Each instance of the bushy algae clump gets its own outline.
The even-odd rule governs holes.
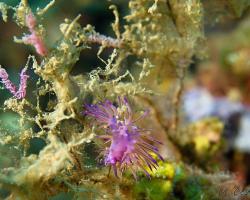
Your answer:
[[[73,20],[65,19],[63,23],[59,25],[60,35],[53,45],[48,45],[47,41],[48,33],[42,23],[48,9],[55,4],[54,0],[44,8],[34,11],[30,8],[27,0],[22,0],[15,8],[0,2],[0,11],[5,22],[8,20],[9,12],[13,13],[13,21],[21,28],[29,32],[20,37],[14,37],[15,42],[31,46],[34,51],[34,55],[30,56],[27,64],[20,73],[20,82],[18,90],[4,68],[0,67],[0,78],[3,85],[13,96],[5,101],[3,106],[5,111],[11,111],[19,114],[19,131],[15,134],[1,129],[0,151],[5,153],[4,148],[16,147],[19,153],[13,153],[16,163],[8,162],[8,166],[4,166],[0,172],[0,185],[7,200],[16,199],[33,200],[52,199],[67,193],[70,199],[139,199],[161,199],[171,193],[169,198],[178,199],[180,194],[189,200],[193,190],[205,186],[215,187],[232,178],[229,174],[207,174],[197,169],[191,168],[184,164],[174,164],[181,162],[182,158],[180,149],[189,144],[195,143],[195,138],[185,140],[184,145],[180,136],[180,115],[179,108],[183,87],[184,75],[194,56],[201,58],[204,56],[203,3],[199,0],[132,0],[128,1],[129,12],[125,19],[123,30],[120,24],[120,16],[115,5],[110,6],[115,18],[112,27],[115,38],[98,33],[92,25],[81,26],[78,22],[80,15]],[[104,63],[104,67],[95,68],[89,73],[74,75],[70,74],[83,50],[88,50],[93,43],[100,46],[97,56]],[[35,137],[44,142],[44,147],[36,154],[28,154],[30,143]],[[29,79],[28,67],[39,77],[34,92],[26,85]],[[164,186],[160,197],[143,188],[157,188],[162,181]],[[107,48],[113,49],[107,60],[101,59],[101,54]],[[205,148],[196,145],[197,154],[202,155],[209,147],[209,141]],[[109,173],[106,165],[112,166],[115,173],[124,173],[118,178]],[[92,160],[96,160],[94,148],[101,156],[96,163],[88,164],[88,155]],[[53,95],[55,99],[46,101],[47,106],[42,106],[41,101],[48,95]],[[188,180],[197,175],[201,178],[196,184],[188,184]],[[201,197],[205,191],[209,197],[210,190],[199,190]],[[145,180],[142,172],[149,176],[153,180]],[[0,158],[8,160],[9,155],[2,154]],[[132,57],[132,62],[129,67],[126,61]],[[150,111],[137,115],[142,110]],[[213,189],[210,195],[216,195]],[[164,103],[168,99],[168,106]],[[180,165],[186,166],[180,169]],[[219,132],[216,137],[220,138]]]

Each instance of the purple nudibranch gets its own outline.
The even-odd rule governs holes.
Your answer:
[[[128,168],[136,179],[136,174],[135,170],[138,168],[142,169],[146,175],[150,178],[150,175],[146,166],[151,170],[158,167],[157,159],[152,156],[155,155],[160,159],[163,160],[162,156],[160,155],[157,147],[152,144],[155,143],[162,144],[152,137],[148,136],[145,132],[147,130],[139,128],[136,124],[136,121],[140,120],[146,116],[148,112],[146,112],[141,116],[133,121],[133,115],[132,110],[130,106],[126,97],[122,98],[118,98],[118,106],[116,106],[111,102],[107,100],[104,102],[96,104],[84,105],[85,109],[84,114],[88,116],[93,118],[99,127],[105,129],[105,135],[97,136],[102,139],[107,146],[103,151],[102,154],[104,157],[104,164],[113,167],[114,173],[118,177],[118,172],[122,173]]]

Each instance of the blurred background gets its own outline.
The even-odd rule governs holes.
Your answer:
[[[189,124],[201,122],[212,117],[220,120],[223,124],[223,147],[220,152],[224,158],[219,161],[223,163],[221,169],[226,171],[229,170],[235,173],[238,180],[243,184],[250,184],[250,120],[250,10],[248,7],[248,1],[244,1],[244,7],[241,3],[229,8],[223,0],[217,0],[209,1],[203,0],[205,12],[204,27],[207,40],[205,48],[206,52],[206,57],[201,60],[194,57],[193,62],[189,68],[185,80],[185,89],[182,101],[182,107],[183,123]],[[63,22],[65,18],[74,19],[80,12],[81,18],[79,22],[83,27],[90,23],[95,27],[97,32],[114,37],[110,24],[115,19],[109,7],[111,3],[117,4],[120,16],[125,16],[128,11],[127,0],[114,0],[110,1],[100,0],[74,0],[68,1],[58,0],[45,16],[46,18],[42,22],[45,26],[47,31],[46,42],[49,47],[53,49],[53,46],[60,37],[59,24]],[[33,48],[13,42],[13,36],[22,37],[23,32],[27,32],[27,30],[23,30],[10,20],[6,23],[0,20],[0,64],[7,69],[13,82],[18,84],[19,74],[22,67],[26,64],[28,55],[35,54]],[[94,68],[103,66],[102,62],[96,56],[98,49],[96,45],[90,50],[85,50],[81,53],[81,57],[72,73],[76,74],[89,71]],[[0,114],[1,127],[4,129],[15,131],[17,118],[16,114],[6,113],[1,109]],[[49,0],[29,0],[32,9],[41,8],[48,4]],[[32,139],[30,153],[36,153],[44,145],[42,140],[36,141]],[[10,93],[2,88],[0,91],[0,104],[2,105],[6,99],[10,97]],[[30,69],[29,73],[31,77],[28,87],[35,87],[37,78]],[[19,0],[4,0],[3,2],[13,6],[18,4]],[[110,52],[107,50],[102,55],[103,58],[107,58]],[[205,127],[201,126],[200,132],[206,132]],[[125,22],[121,17],[121,25]],[[26,94],[31,97],[35,94]],[[211,140],[216,142],[216,138]]]

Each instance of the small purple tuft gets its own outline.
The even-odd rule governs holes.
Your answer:
[[[20,74],[20,79],[19,88],[17,92],[15,93],[15,97],[18,99],[23,99],[26,95],[27,81],[29,77],[26,73],[27,69],[28,68],[24,68],[24,70],[23,68]]]
[[[26,96],[27,80],[30,77],[26,74],[27,68],[22,69],[21,73],[20,74],[20,81],[19,88],[17,91],[16,87],[9,79],[8,72],[7,74],[6,70],[0,67],[0,77],[1,81],[4,85],[6,89],[10,91],[11,94],[18,99],[22,99]]]
[[[6,89],[10,91],[10,94],[11,92],[14,96],[16,92],[16,87],[9,79],[8,73],[7,73],[5,69],[1,68],[0,69],[0,75],[1,81],[4,85]]]
[[[158,148],[151,144],[158,141],[146,135],[145,134],[143,129],[139,129],[135,123],[137,121],[145,117],[148,112],[145,112],[142,116],[135,120],[132,119],[132,111],[127,98],[118,98],[119,105],[116,107],[108,100],[102,103],[97,104],[93,105],[85,105],[85,110],[84,114],[91,117],[95,119],[99,127],[107,129],[107,135],[103,135],[99,136],[108,146],[103,150],[104,160],[105,165],[109,165],[113,167],[114,173],[118,177],[118,171],[122,174],[126,169],[130,169],[130,170],[136,179],[135,169],[138,168],[142,169],[149,178],[150,176],[146,168],[147,165],[150,170],[153,168],[157,168],[158,165],[156,159],[152,156],[153,154],[157,155],[159,159],[163,160],[162,156],[159,153]]]

